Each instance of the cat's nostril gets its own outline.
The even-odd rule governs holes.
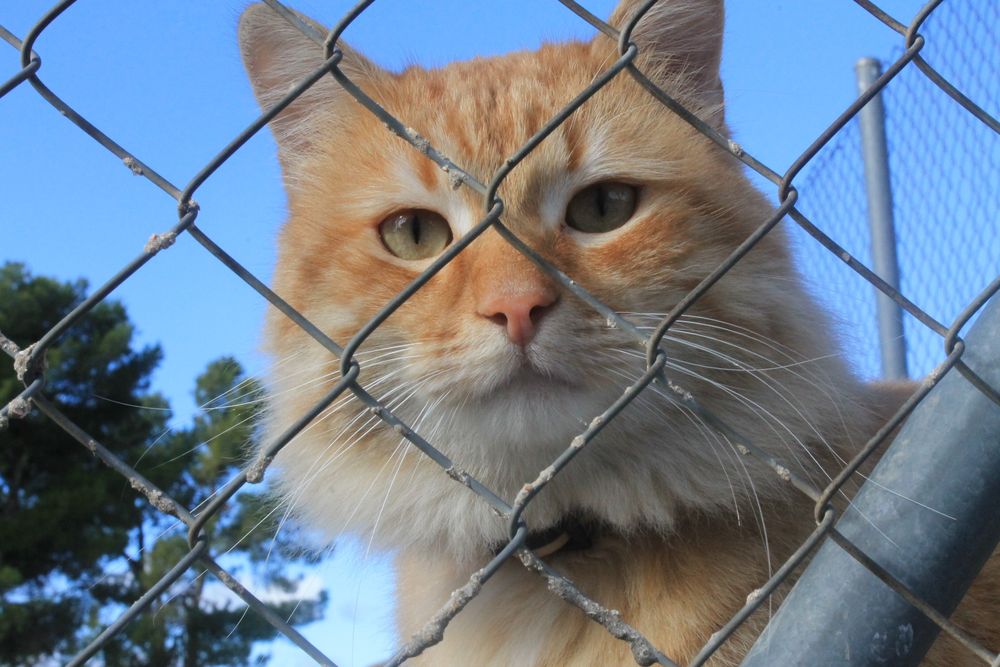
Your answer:
[[[555,301],[550,303],[541,305],[537,305],[531,308],[529,312],[529,318],[534,325],[537,326],[543,317],[549,313],[555,307]]]
[[[525,347],[531,342],[541,321],[554,307],[558,297],[547,290],[500,296],[484,300],[478,311],[482,316],[505,329],[509,339],[518,346]]]

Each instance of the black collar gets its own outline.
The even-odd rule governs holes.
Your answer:
[[[592,547],[592,527],[574,519],[565,519],[559,523],[545,530],[529,532],[524,546],[535,552],[537,556],[543,558],[557,553],[584,550]],[[495,555],[500,553],[507,543],[495,545],[492,550]]]

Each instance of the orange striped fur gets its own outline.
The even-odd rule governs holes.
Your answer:
[[[470,245],[376,330],[360,350],[361,382],[463,469],[510,500],[645,369],[642,350],[490,230]],[[592,549],[553,555],[549,561],[683,665],[812,530],[812,509],[769,469],[747,457],[664,395],[651,389],[620,415],[530,504],[525,519],[538,530],[579,514],[601,526]],[[625,74],[598,93],[529,155],[502,183],[503,224],[591,293],[648,330],[773,212],[733,158],[657,102]],[[780,225],[697,303],[664,340],[671,377],[729,425],[821,487],[901,403],[903,391],[866,386],[844,364],[829,320],[801,285]],[[449,175],[385,127],[327,76],[272,123],[290,201],[274,279],[275,290],[336,341],[346,342],[434,259],[402,260],[381,243],[378,225],[396,211],[422,209],[441,215],[457,239],[480,221],[489,206],[469,187],[454,188]],[[330,538],[351,531],[399,553],[399,627],[404,638],[417,631],[507,536],[506,522],[352,401],[330,408],[281,452],[276,461],[279,488],[293,516]],[[617,58],[616,44],[602,35],[589,42],[574,42],[429,70],[384,71],[346,47],[341,68],[360,88],[454,161],[485,183],[525,141]],[[550,592],[517,562],[509,562],[447,629],[444,640],[414,662],[429,665],[629,665],[629,648]],[[640,49],[639,67],[708,123],[726,134],[719,69],[722,0],[662,0],[638,25],[632,36]],[[281,315],[270,315],[265,344],[282,365],[276,368],[265,432],[278,435],[336,383],[338,361]],[[241,47],[258,97],[266,107],[322,62],[322,51],[263,5],[253,5],[240,20]],[[613,231],[588,234],[566,226],[567,203],[584,188],[603,182],[625,183],[639,194],[632,219]],[[997,648],[998,585],[982,583],[956,617]],[[712,664],[736,665],[775,607],[780,594],[727,642]],[[511,318],[484,309],[486,303],[520,303],[535,298],[530,344],[512,343]],[[974,665],[957,647],[942,640],[927,665]],[[642,2],[623,0],[610,22],[620,27]]]

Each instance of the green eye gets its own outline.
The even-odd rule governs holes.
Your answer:
[[[604,182],[589,186],[575,194],[568,204],[566,212],[566,225],[585,233],[599,233],[611,231],[625,224],[635,212],[638,196],[637,188],[628,184],[616,182]]]
[[[440,215],[431,211],[418,209],[393,213],[379,224],[378,229],[383,245],[394,255],[405,260],[422,260],[438,255],[452,241],[452,232],[446,220]]]

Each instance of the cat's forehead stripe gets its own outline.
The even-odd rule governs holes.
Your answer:
[[[395,205],[405,207],[441,209],[445,206],[447,199],[437,180],[436,169],[426,170],[424,163],[434,165],[421,154],[410,152],[400,155],[384,173],[383,178],[384,185],[379,191],[380,198],[392,199]]]
[[[388,104],[403,118],[411,119],[415,128],[436,146],[448,141],[456,151],[448,156],[483,179],[487,179],[538,130],[555,115],[572,96],[572,89],[585,82],[588,59],[584,44],[567,44],[558,49],[549,46],[530,56],[524,53],[451,64],[436,70],[409,69],[399,75],[395,99]],[[414,104],[415,99],[428,100],[430,104],[422,105]],[[577,66],[567,67],[569,61],[575,62]]]
[[[576,117],[571,116],[560,126],[566,149],[566,168],[570,171],[575,171],[579,169],[585,147],[583,141],[583,136],[579,128],[579,122]]]
[[[406,70],[397,77],[397,87],[385,102],[441,152],[485,183],[572,97],[570,89],[591,79],[586,58],[571,68],[566,66],[567,53],[543,49],[534,60],[518,54],[492,59],[453,64],[437,70]],[[647,119],[641,123],[633,119],[635,103],[626,84],[616,84],[571,115],[506,177],[499,191],[507,206],[507,223],[526,231],[537,229],[539,221],[545,229],[559,228],[568,201],[579,188],[600,180],[662,178],[674,169],[666,151],[622,140],[656,130],[663,137],[662,128]],[[420,196],[413,202],[433,200],[439,202],[437,210],[448,217],[458,234],[459,210],[482,214],[482,197],[464,187],[452,191],[447,178],[426,156],[406,145],[406,157],[397,154],[397,171],[405,170],[403,191],[419,188]],[[430,104],[417,104],[415,100],[428,100]]]
[[[438,167],[433,161],[421,153],[410,151],[411,157],[410,161],[421,182],[427,190],[434,190],[438,185]]]

